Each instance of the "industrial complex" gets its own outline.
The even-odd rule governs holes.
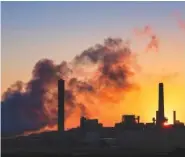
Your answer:
[[[65,96],[64,98],[65,90],[65,80],[58,80],[58,131],[46,132],[38,134],[26,136],[18,137],[15,140],[9,139],[2,140],[2,150],[4,153],[17,152],[42,152],[46,153],[47,152],[55,154],[56,153],[62,154],[63,153],[74,153],[76,152],[81,153],[98,152],[103,151],[103,153],[123,153],[130,154],[134,153],[139,154],[145,153],[170,152],[177,148],[181,148],[185,149],[185,125],[176,119],[176,111],[173,111],[173,124],[166,125],[167,120],[169,120],[165,116],[164,93],[164,84],[159,82],[159,90],[158,111],[156,111],[156,117],[152,118],[152,123],[140,123],[140,116],[130,115],[123,115],[121,123],[117,123],[112,127],[104,127],[100,122],[99,124],[98,119],[89,119],[84,116],[80,118],[80,126],[66,131],[65,128]]]
[[[156,117],[152,118],[152,121],[153,122],[144,124],[145,123],[140,123],[140,116],[130,115],[123,115],[122,117],[122,121],[119,123],[115,124],[115,127],[110,127],[109,129],[117,130],[124,130],[126,129],[135,130],[142,129],[140,130],[149,129],[157,129],[177,128],[183,128],[184,126],[184,124],[177,120],[176,119],[176,111],[173,111],[173,124],[165,125],[168,120],[166,116],[165,118],[164,96],[164,87],[163,83],[159,83],[159,92],[158,107],[158,111],[156,111]],[[64,101],[65,81],[63,80],[59,80],[58,83],[58,104],[59,102],[58,109],[58,128],[59,132],[64,131],[65,126],[64,117],[65,113],[64,112]],[[108,127],[102,127],[104,126],[100,123],[98,123],[98,119],[88,119],[85,117],[81,117],[80,122],[80,129],[83,131],[99,131],[103,129],[107,129],[108,130]]]

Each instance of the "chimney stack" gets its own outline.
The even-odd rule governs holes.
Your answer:
[[[159,96],[158,107],[158,111],[156,113],[156,123],[158,126],[162,126],[165,121],[164,108],[164,94],[163,83],[159,83]]]
[[[176,111],[173,111],[173,123],[175,126],[176,122]]]
[[[80,128],[83,129],[84,129],[85,125],[86,118],[82,116],[80,119]]]
[[[138,124],[140,123],[140,115],[139,117],[138,115],[136,119]]]
[[[65,119],[64,114],[64,94],[65,90],[64,92],[65,88],[64,90],[65,86],[65,81],[60,79],[59,81],[58,79],[58,132],[63,132],[65,128],[64,123],[64,117]]]

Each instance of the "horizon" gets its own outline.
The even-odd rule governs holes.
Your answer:
[[[158,82],[164,82],[164,93],[165,115],[171,124],[173,120],[173,110],[176,111],[178,120],[185,123],[185,118],[184,114],[185,108],[185,67],[185,47],[184,43],[185,35],[185,2],[144,2],[140,3],[134,2],[2,2],[2,83],[1,90],[2,94],[13,84],[18,80],[22,80],[26,84],[35,79],[33,76],[36,63],[44,58],[54,61],[52,63],[48,62],[54,69],[64,61],[74,72],[68,77],[75,77],[80,81],[82,80],[89,85],[93,86],[92,89],[95,93],[89,92],[91,89],[79,94],[75,103],[84,104],[81,106],[77,106],[75,110],[69,110],[70,115],[66,122],[68,127],[76,127],[79,122],[79,116],[84,108],[91,118],[97,118],[106,126],[111,126],[115,123],[121,121],[122,114],[133,114],[141,116],[141,122],[151,122],[157,109],[158,99]],[[86,63],[83,65],[74,57],[82,55],[84,51],[90,52],[89,48],[99,44],[104,48],[108,48],[104,41],[110,37],[114,42],[118,38],[122,39],[121,43],[130,49],[131,55],[125,52],[120,55],[118,51],[112,54],[113,50],[108,50],[107,56],[117,54],[116,59],[120,59],[120,63],[114,61],[113,64],[123,66],[123,70],[124,74],[120,73],[121,78],[116,76],[116,81],[112,82],[112,76],[107,84],[112,84],[112,88],[105,86],[105,91],[99,89],[99,85],[103,82],[95,80],[101,70],[101,64],[106,65],[104,60],[100,58],[98,63],[89,64],[86,59],[82,58],[82,61]],[[52,115],[51,119],[47,120],[44,119],[46,115],[39,111],[32,110],[44,122],[51,123],[55,123],[56,119],[56,115]],[[30,126],[23,122],[20,124],[28,128],[39,124],[33,124],[31,121],[36,118],[31,114],[32,119],[25,119],[29,122]],[[54,114],[53,107],[48,101],[47,114]],[[73,84],[71,86],[67,85],[67,89],[74,89],[78,91],[77,86]],[[123,63],[128,61],[128,71]],[[55,89],[56,84],[52,82],[50,85]],[[123,51],[124,46],[120,46],[118,50]],[[6,112],[5,118],[7,118],[11,112]],[[4,102],[10,103],[8,97]],[[52,104],[56,104],[55,100],[51,100]],[[96,48],[100,51],[105,52],[100,48]],[[117,84],[123,87],[122,91]],[[69,105],[74,103],[68,101]],[[32,105],[34,104],[29,104],[30,110]],[[74,60],[79,62],[74,64]],[[83,97],[88,97],[88,101]],[[25,106],[25,111],[29,110]],[[29,100],[25,97],[24,101]],[[66,78],[67,82],[71,81]],[[96,67],[99,70],[95,71]]]

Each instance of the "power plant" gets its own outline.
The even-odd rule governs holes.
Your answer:
[[[89,119],[85,116],[80,117],[80,126],[69,130],[65,130],[65,86],[65,80],[58,80],[58,131],[45,132],[38,134],[34,134],[27,136],[21,136],[14,139],[4,139],[2,142],[2,149],[4,153],[10,152],[14,152],[21,153],[20,148],[24,152],[35,152],[42,151],[45,153],[47,152],[55,154],[72,154],[76,151],[79,155],[79,152],[88,154],[94,152],[98,153],[102,151],[104,155],[108,152],[115,154],[118,153],[138,153],[138,154],[150,152],[150,153],[163,152],[168,152],[173,151],[176,147],[185,148],[185,129],[184,124],[176,120],[176,111],[173,111],[173,125],[166,125],[167,118],[165,118],[164,91],[164,87],[163,83],[159,83],[159,89],[158,110],[155,117],[152,122],[148,123],[144,123],[140,122],[140,116],[130,115],[122,115],[122,119],[121,122],[117,123],[112,127],[105,127],[96,119]]]
[[[178,145],[185,146],[185,141],[181,139],[185,138],[185,128],[184,124],[176,120],[176,111],[173,111],[173,124],[166,124],[167,120],[165,116],[164,84],[159,82],[158,87],[158,109],[156,112],[156,116],[153,121],[148,123],[144,123],[140,122],[140,116],[132,115],[122,115],[122,119],[121,122],[117,123],[112,127],[105,127],[100,123],[99,123],[98,119],[89,119],[84,116],[80,117],[80,126],[76,128],[73,128],[64,132],[69,135],[74,136],[81,146],[84,147],[82,143],[86,145],[91,145],[93,148],[96,144],[99,148],[103,140],[103,143],[108,143],[113,146],[116,140],[118,146],[125,148],[134,147],[145,150],[148,149],[152,151],[156,151],[155,149],[163,151],[167,151],[171,149],[174,145]],[[64,92],[64,81],[59,81],[59,108],[63,108],[59,110],[59,115],[64,119],[64,102],[62,96],[64,97],[63,90]],[[59,128],[65,129],[64,128],[64,120],[62,123],[59,116]],[[61,129],[57,130],[61,133]]]
[[[159,83],[158,90],[158,109],[156,112],[156,116],[157,117],[153,118],[153,122],[144,124],[145,123],[140,123],[140,116],[130,115],[124,115],[122,116],[122,120],[120,123],[116,123],[114,127],[108,129],[120,130],[129,129],[152,129],[163,128],[167,126],[165,124],[168,120],[165,116],[164,94],[164,85],[163,83]],[[65,129],[64,124],[65,119],[64,114],[65,116],[64,110],[65,112],[64,107],[65,81],[63,80],[59,80],[58,83],[58,132],[63,132]],[[81,117],[80,120],[80,127],[83,131],[87,129],[88,131],[91,130],[96,130],[97,128],[97,131],[103,129],[104,129],[109,127],[102,127],[104,126],[100,123],[98,123],[98,119],[88,119],[85,117]],[[184,124],[176,120],[176,111],[173,111],[173,125],[168,125],[169,129],[171,127],[184,127]]]

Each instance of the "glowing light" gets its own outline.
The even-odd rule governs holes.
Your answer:
[[[164,122],[163,125],[164,128],[168,128],[172,126],[167,122]]]
[[[169,125],[168,122],[163,122],[165,123],[162,125],[167,126]]]

